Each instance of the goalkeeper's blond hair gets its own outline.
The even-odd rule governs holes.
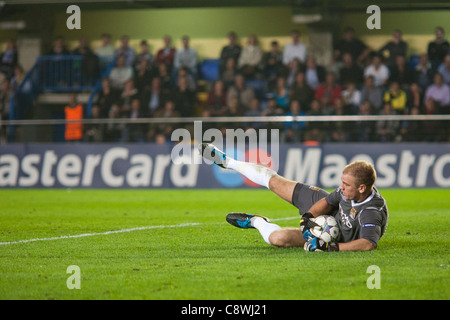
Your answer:
[[[355,182],[357,186],[364,184],[368,190],[371,190],[375,182],[376,178],[376,172],[374,166],[369,162],[362,160],[358,160],[360,161],[355,161],[347,165],[343,170],[343,174],[349,174],[355,177]]]

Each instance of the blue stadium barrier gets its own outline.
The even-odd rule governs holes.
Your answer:
[[[10,120],[16,120],[23,119],[25,115],[39,94],[45,92],[72,92],[91,91],[95,89],[101,76],[111,69],[114,62],[114,56],[107,56],[98,58],[97,56],[66,55],[39,56],[35,64],[26,75],[22,83],[18,88],[10,102]],[[10,140],[12,140],[14,135],[14,126],[11,126],[10,133]]]

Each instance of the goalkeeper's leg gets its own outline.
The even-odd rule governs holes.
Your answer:
[[[275,171],[271,169],[259,164],[235,160],[229,157],[223,152],[213,145],[205,143],[199,146],[199,150],[202,156],[207,159],[224,168],[235,170],[253,182],[267,188],[272,191],[283,199],[291,203],[294,190],[297,182],[290,180],[278,175]]]
[[[273,223],[265,217],[257,215],[242,213],[229,213],[226,218],[227,222],[236,227],[246,229],[252,228],[257,229],[266,243],[280,247],[300,247],[304,245],[305,241],[299,228],[282,228],[276,224]]]

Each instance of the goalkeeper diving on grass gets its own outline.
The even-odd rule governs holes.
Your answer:
[[[342,172],[341,183],[339,187],[330,193],[317,187],[286,179],[263,165],[232,159],[212,144],[204,143],[199,145],[199,151],[204,158],[223,168],[236,171],[255,183],[267,188],[286,201],[297,207],[301,216],[299,228],[288,227],[283,228],[273,223],[267,218],[256,214],[238,213],[229,213],[226,218],[227,222],[236,227],[247,229],[257,229],[268,244],[280,247],[303,247],[307,251],[364,251],[376,249],[378,242],[386,229],[389,217],[386,202],[374,185],[376,178],[376,173],[374,167],[366,161],[356,161],[347,165]],[[320,216],[334,216],[340,231],[339,239],[327,242],[317,235],[317,229],[321,227],[314,221]]]

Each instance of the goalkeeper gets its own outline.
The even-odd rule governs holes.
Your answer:
[[[254,228],[258,230],[265,241],[269,244],[280,247],[304,247],[306,251],[364,251],[376,249],[379,240],[386,230],[388,219],[388,211],[385,200],[374,186],[376,175],[374,167],[366,161],[356,161],[346,166],[342,172],[341,185],[333,192],[329,193],[322,189],[286,179],[267,167],[258,164],[234,160],[213,145],[205,143],[199,146],[199,151],[203,157],[226,169],[233,169],[254,182],[269,189],[283,199],[297,207],[301,216],[300,228],[282,228],[262,216],[242,213],[232,213],[227,215],[227,221],[234,226],[247,229]],[[331,215],[336,218],[341,234],[339,243],[327,243],[311,235],[310,229],[315,226],[314,219],[321,215]]]

